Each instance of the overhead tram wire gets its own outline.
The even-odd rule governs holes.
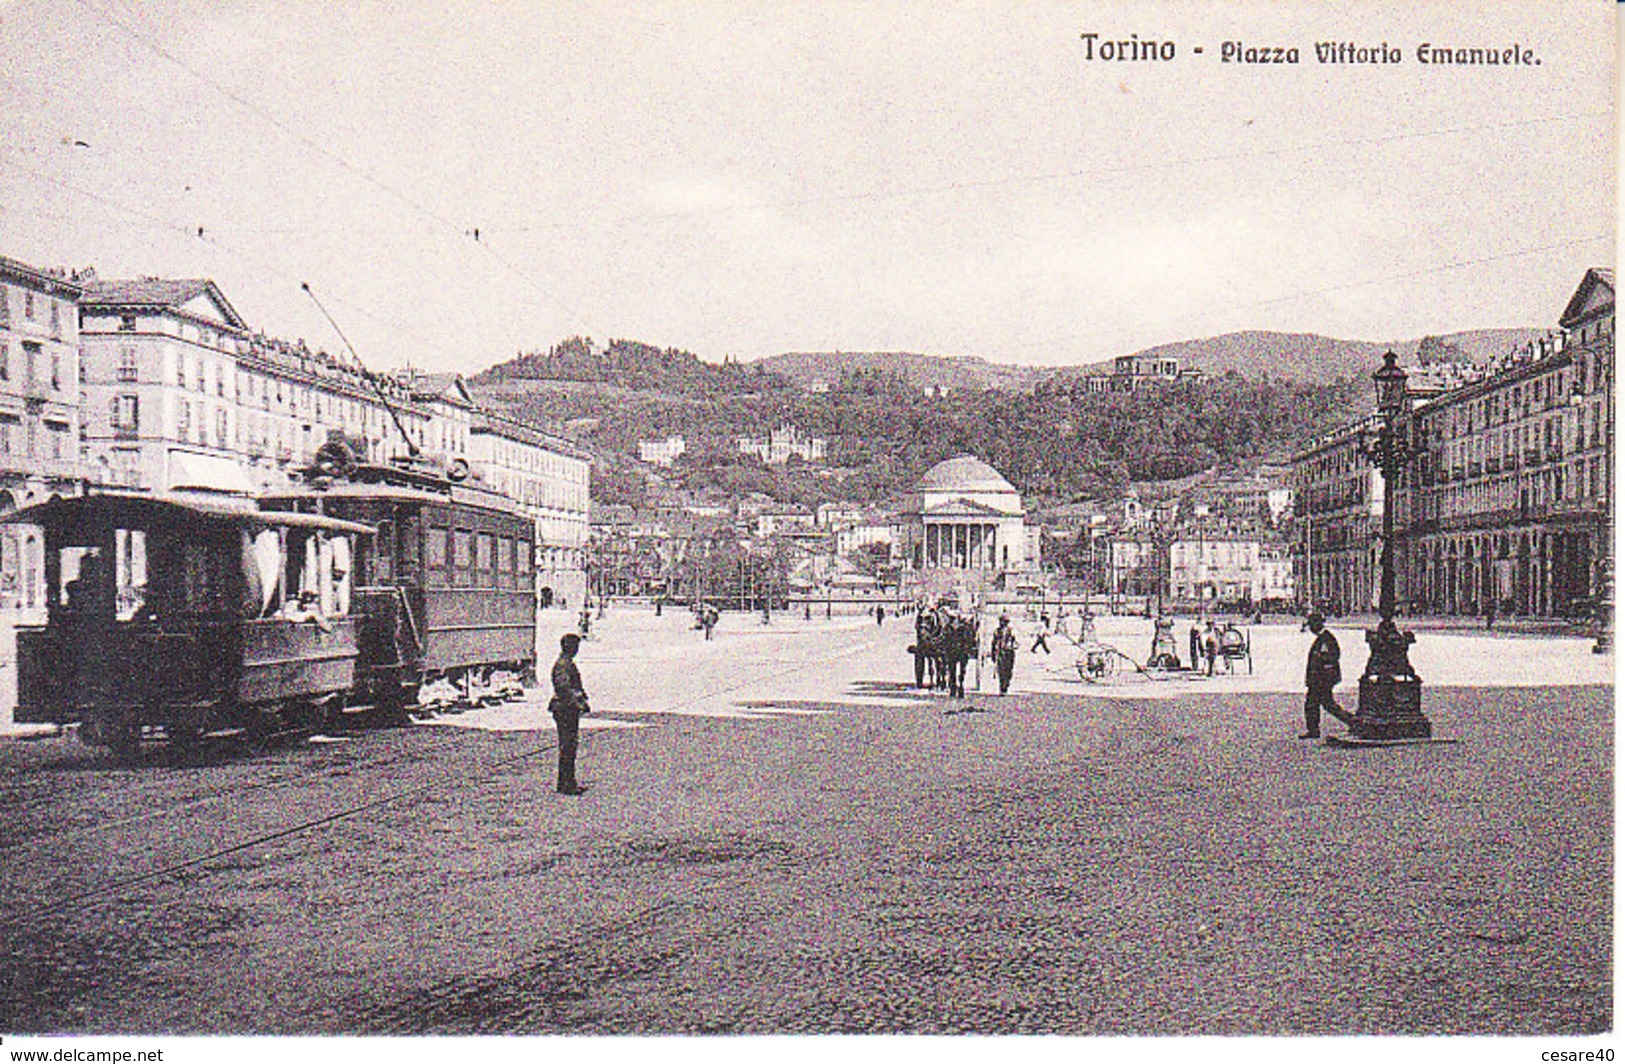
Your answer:
[[[26,922],[72,907],[102,901],[127,888],[165,878],[217,859],[311,831],[404,801],[440,790],[467,788],[473,781],[466,775],[457,776],[450,769],[441,777],[351,806],[212,850],[207,853],[114,880],[69,896],[61,897],[0,918],[0,928]],[[738,691],[745,687],[827,665],[826,659],[817,658],[728,684],[670,703],[653,712],[669,716],[686,707]],[[491,762],[487,767],[494,769],[556,750],[556,740],[530,747]],[[467,746],[477,741],[474,734],[445,742],[445,748]],[[160,814],[154,813],[146,818],[129,818],[119,823],[123,827]],[[287,781],[286,786],[308,785],[308,778]],[[872,639],[861,642],[848,653],[874,645]],[[212,795],[189,804],[188,808],[218,796]],[[585,733],[580,739],[583,748],[589,744]],[[354,764],[344,767],[353,772]]]
[[[1598,234],[1510,252],[1451,262],[1429,267],[1329,286],[1320,289],[1304,290],[1258,300],[1202,308],[1165,320],[1165,324],[1191,321],[1207,316],[1313,298],[1337,292],[1377,286],[1495,262],[1518,258],[1615,239],[1612,234]],[[1109,333],[1070,334],[1006,345],[1011,351],[1098,340],[1127,333],[1128,327]]]
[[[364,363],[342,330],[307,282],[301,282],[300,287],[317,307],[345,345],[357,369],[372,388],[400,434],[408,449],[409,456],[415,458],[420,454],[419,449],[401,421],[398,412],[377,379]]]
[[[778,205],[795,205],[852,200],[870,200],[1049,181],[1070,180],[1086,176],[1108,176],[1148,169],[1179,167],[1255,157],[1268,158],[1345,146],[1362,146],[1499,129],[1516,128],[1586,118],[1613,117],[1613,111],[1598,111],[1433,130],[1410,131],[1364,137],[1350,137],[1311,145],[1283,147],[1134,164],[1100,170],[1080,170],[1041,175],[1021,175],[906,190],[880,190],[785,201]],[[489,246],[479,235],[483,232],[522,232],[530,229],[482,226],[472,231],[409,197],[405,193],[304,134],[219,81],[191,65],[91,0],[76,0],[80,4],[161,57],[189,73],[259,119],[428,218],[447,227],[460,237],[473,236],[474,242],[508,270],[525,280],[567,313],[590,335],[595,332],[586,321],[538,280]],[[668,213],[646,217],[681,217],[695,212]],[[715,207],[711,211],[743,209],[734,207]],[[564,228],[563,223],[557,223],[546,228]],[[635,214],[620,221],[639,220]]]
[[[474,243],[513,273],[530,284],[576,320],[590,335],[593,331],[583,318],[528,273],[519,269],[480,238],[481,227],[469,229],[421,203],[338,153],[327,148],[232,89],[183,60],[157,42],[132,27],[92,0],[75,0],[82,6],[172,64],[179,67],[249,113],[362,180],[387,194],[405,206],[444,227],[460,238],[472,237]]]
[[[287,271],[219,238],[216,234],[194,224],[183,224],[165,220],[147,212],[70,182],[8,160],[0,150],[0,166],[14,170],[37,181],[60,188],[98,203],[116,212],[142,221],[154,228],[171,232],[187,240],[195,240],[221,251],[260,271],[295,284],[304,283]],[[403,323],[372,310],[352,299],[336,296],[338,301],[370,319],[443,354],[453,360],[458,354]]]

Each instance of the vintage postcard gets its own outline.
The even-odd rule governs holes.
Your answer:
[[[1469,1052],[1551,1062],[1614,1059],[1614,332],[1619,18],[1612,3],[968,2],[0,0],[0,1013],[0,1050],[15,1060],[194,1060],[218,1053],[439,1054],[446,1036],[482,1036],[472,1052],[967,1052],[974,1043],[877,1037],[1007,1035],[1012,1051],[1061,1054]],[[534,1042],[538,1036],[684,1036],[654,1044]],[[788,1043],[725,1036],[871,1036]]]

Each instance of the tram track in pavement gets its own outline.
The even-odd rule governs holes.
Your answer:
[[[466,773],[453,778],[449,770],[426,782],[296,822],[143,871],[116,877],[96,886],[0,916],[0,928],[13,926],[74,907],[83,907],[111,898],[116,893],[199,868],[209,863],[438,791],[470,786],[471,780]],[[264,794],[313,783],[311,774],[297,774],[247,787],[224,787],[144,815],[85,825],[72,833],[79,836],[146,825],[165,817],[180,816],[222,799]],[[672,715],[684,709],[764,682],[828,665],[827,656],[783,666],[777,658],[767,660],[768,670],[669,703],[652,711],[649,715]],[[401,760],[435,761],[435,755],[482,741],[473,734],[449,737],[426,750],[420,747],[367,761],[331,765],[319,772],[315,782],[338,775],[362,774]],[[551,739],[486,764],[489,771],[555,750],[558,745]],[[837,656],[848,656],[874,646],[870,639],[842,649]],[[582,749],[592,746],[591,732],[581,733]],[[51,842],[62,842],[63,834],[50,835]]]

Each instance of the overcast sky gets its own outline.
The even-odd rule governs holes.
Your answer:
[[[1613,3],[1239,4],[615,2],[455,3],[0,0],[0,253],[38,266],[95,266],[101,276],[211,276],[251,325],[335,350],[340,343],[298,286],[309,280],[370,365],[473,370],[578,333],[681,347],[713,360],[800,350],[903,350],[1052,365],[1096,360],[1158,343],[1257,327],[1381,341],[1479,327],[1551,325],[1586,268],[1614,261],[1616,15]],[[1538,67],[1438,68],[1417,64],[1419,43],[1534,49]],[[1085,60],[1083,33],[1174,42],[1172,62]],[[1404,61],[1388,66],[1320,66],[1316,40],[1394,45]],[[1223,41],[1298,47],[1297,66],[1220,63]]]

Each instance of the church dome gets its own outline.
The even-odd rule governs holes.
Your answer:
[[[933,493],[1015,493],[1016,489],[993,467],[973,456],[961,455],[939,463],[926,472],[919,482],[917,491]]]

